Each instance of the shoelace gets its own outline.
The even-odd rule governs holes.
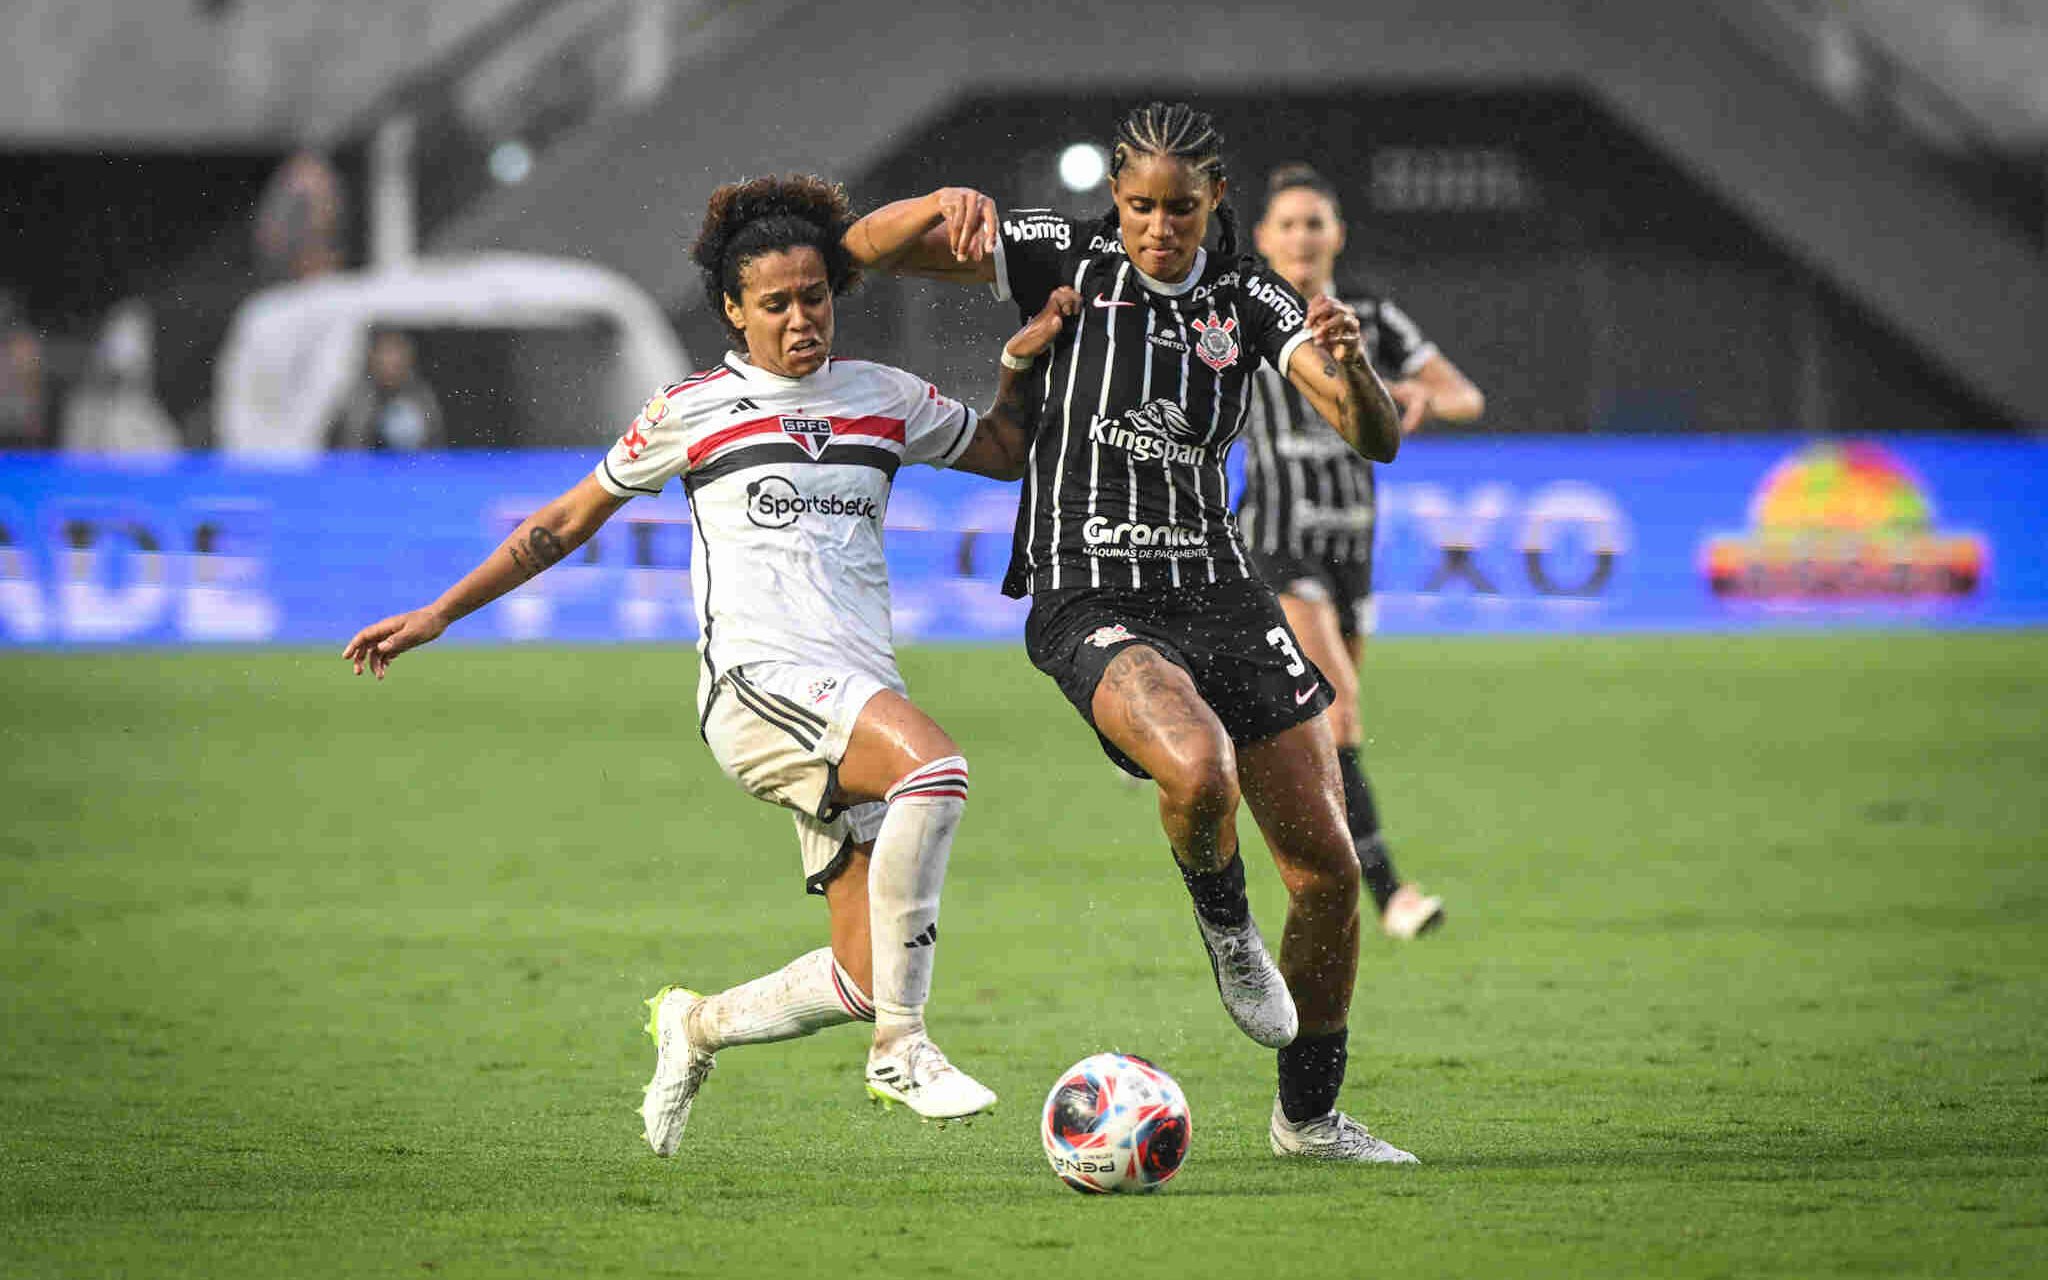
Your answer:
[[[1218,943],[1219,961],[1230,972],[1231,978],[1263,986],[1266,978],[1263,949],[1255,944],[1249,934],[1228,933],[1221,935]]]

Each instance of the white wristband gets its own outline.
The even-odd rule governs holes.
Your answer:
[[[1000,363],[1005,368],[1018,371],[1023,371],[1031,369],[1035,362],[1035,357],[1021,357],[1013,355],[1006,347],[1002,351],[1000,357]]]

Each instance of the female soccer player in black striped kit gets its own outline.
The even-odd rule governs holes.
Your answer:
[[[1195,903],[1196,920],[1230,1015],[1251,1038],[1279,1049],[1279,1088],[1268,1131],[1275,1154],[1350,1161],[1413,1162],[1337,1109],[1357,959],[1359,865],[1344,820],[1343,792],[1326,715],[1330,686],[1302,653],[1271,590],[1257,578],[1227,505],[1224,456],[1243,425],[1252,374],[1262,360],[1278,367],[1354,450],[1387,462],[1399,447],[1399,410],[1366,361],[1354,312],[1333,298],[1304,299],[1256,257],[1239,253],[1218,134],[1208,116],[1184,104],[1153,103],[1126,116],[1117,130],[1110,167],[1114,208],[1099,219],[1073,220],[1048,211],[1015,211],[999,220],[985,198],[959,208],[908,251],[877,254],[858,223],[846,241],[861,262],[902,273],[989,284],[1030,315],[1059,289],[1074,289],[1081,304],[1035,372],[1040,403],[1005,591],[1035,597],[1025,637],[1032,662],[1057,682],[1122,767],[1157,780],[1162,823]],[[1234,824],[1242,797],[1270,843],[1290,898],[1277,968],[1250,917]],[[1202,245],[1212,216],[1221,226],[1215,254]]]
[[[1412,939],[1443,920],[1442,901],[1400,881],[1381,831],[1374,797],[1362,766],[1357,672],[1375,619],[1372,582],[1376,495],[1373,466],[1332,437],[1298,392],[1267,368],[1257,374],[1246,430],[1246,478],[1237,513],[1247,547],[1261,576],[1274,588],[1305,653],[1330,680],[1335,698],[1331,716],[1350,827],[1384,934]],[[1467,422],[1484,412],[1484,396],[1391,300],[1355,295],[1346,299],[1360,316],[1368,356],[1378,368],[1393,371],[1389,391],[1402,406],[1402,431],[1413,432],[1428,418]],[[1259,252],[1304,296],[1336,295],[1332,282],[1347,236],[1334,188],[1309,166],[1292,164],[1270,175],[1264,212],[1253,233]]]

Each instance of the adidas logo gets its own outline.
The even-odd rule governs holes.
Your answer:
[[[749,399],[741,398],[732,405],[730,412],[759,411],[759,406]]]
[[[907,948],[927,947],[935,944],[938,934],[936,922],[932,922],[923,932],[903,945]]]

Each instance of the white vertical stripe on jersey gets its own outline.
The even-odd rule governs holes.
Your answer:
[[[1097,407],[1094,412],[1095,417],[1105,417],[1115,370],[1116,338],[1115,328],[1116,314],[1120,308],[1113,305],[1103,308],[1106,345]],[[1097,515],[1097,502],[1100,490],[1099,469],[1101,448],[1091,437],[1089,441],[1090,455],[1088,509],[1091,520]],[[1109,300],[1114,304],[1121,301],[1126,281],[1131,267],[1129,259],[1125,257],[1117,271]],[[1100,587],[1101,559],[1090,555],[1090,586]],[[1135,487],[1133,483],[1132,519],[1135,523]],[[1137,561],[1134,555],[1132,562],[1134,573],[1134,585],[1138,585],[1135,573]]]
[[[1045,361],[1043,372],[1044,388],[1027,455],[1027,474],[1030,518],[1026,523],[1025,548],[1026,573],[1034,579],[1038,563],[1036,552],[1036,535],[1040,493],[1040,484],[1038,472],[1038,452],[1042,426],[1046,422],[1053,386],[1053,376],[1057,360],[1056,356]]]
[[[1215,463],[1219,505],[1228,519],[1227,479],[1224,466],[1224,456],[1241,428],[1248,398],[1241,395],[1239,411],[1226,435],[1219,440],[1215,429],[1220,421],[1223,381],[1220,370],[1216,383],[1216,394],[1212,410],[1211,437]],[[1252,575],[1236,536],[1228,538],[1242,578]],[[1230,319],[1239,334],[1246,332],[1234,298],[1230,304]],[[1248,358],[1254,362],[1260,358],[1256,352],[1248,351],[1241,337],[1239,345],[1240,361]],[[1198,469],[1196,473],[1198,496],[1203,491]],[[1246,383],[1257,367],[1255,362],[1245,377]]]
[[[1085,321],[1077,325],[1073,344],[1069,354],[1070,364],[1063,406],[1060,449],[1055,466],[1050,547],[1053,564],[1051,589],[1058,590],[1061,585],[1060,526],[1060,503],[1065,471],[1064,463],[1070,434],[1073,390],[1085,333]],[[1079,293],[1082,280],[1092,259],[1083,259],[1077,267],[1073,286]]]
[[[1266,464],[1262,469],[1263,486],[1262,507],[1266,528],[1261,550],[1270,555],[1276,555],[1280,550],[1278,531],[1285,527],[1285,517],[1281,510],[1282,494],[1279,468],[1278,435],[1284,428],[1283,409],[1276,394],[1275,381],[1262,370],[1256,377],[1256,391],[1265,415],[1265,429],[1256,443],[1263,451]]]
[[[1192,331],[1177,299],[1169,300],[1182,341],[1179,400],[1179,405],[1185,417],[1188,406],[1188,394],[1190,383],[1189,353],[1193,348]],[[1208,551],[1208,524],[1205,504],[1200,502],[1201,485],[1198,469],[1196,473],[1197,502],[1204,548],[1204,557],[1208,583],[1214,583],[1216,578],[1213,558]]]
[[[1298,508],[1306,501],[1306,477],[1299,450],[1295,450],[1287,460],[1289,487]],[[1290,394],[1291,387],[1283,387],[1280,396],[1290,433],[1298,433],[1301,423],[1295,408],[1294,396]],[[1299,520],[1290,520],[1289,549],[1296,556],[1306,555],[1305,539]]]
[[[1338,468],[1342,481],[1343,492],[1342,501],[1348,511],[1356,512],[1367,505],[1369,490],[1364,468],[1356,465],[1346,465]],[[1360,555],[1360,535],[1354,528],[1344,533],[1345,545],[1340,549],[1346,559],[1357,560]],[[1369,531],[1364,535],[1368,540],[1371,536]]]
[[[1148,405],[1151,401],[1153,363],[1159,350],[1151,340],[1156,332],[1157,309],[1148,307],[1146,311],[1146,334],[1144,374],[1140,402]],[[1166,524],[1177,527],[1177,495],[1173,480],[1171,459],[1161,454],[1162,475],[1166,488],[1168,510]],[[1167,559],[1171,586],[1180,587],[1180,579],[1178,557]],[[1133,462],[1131,484],[1131,518],[1135,522],[1137,513],[1135,468]],[[1140,585],[1135,559],[1133,565],[1133,586]]]

